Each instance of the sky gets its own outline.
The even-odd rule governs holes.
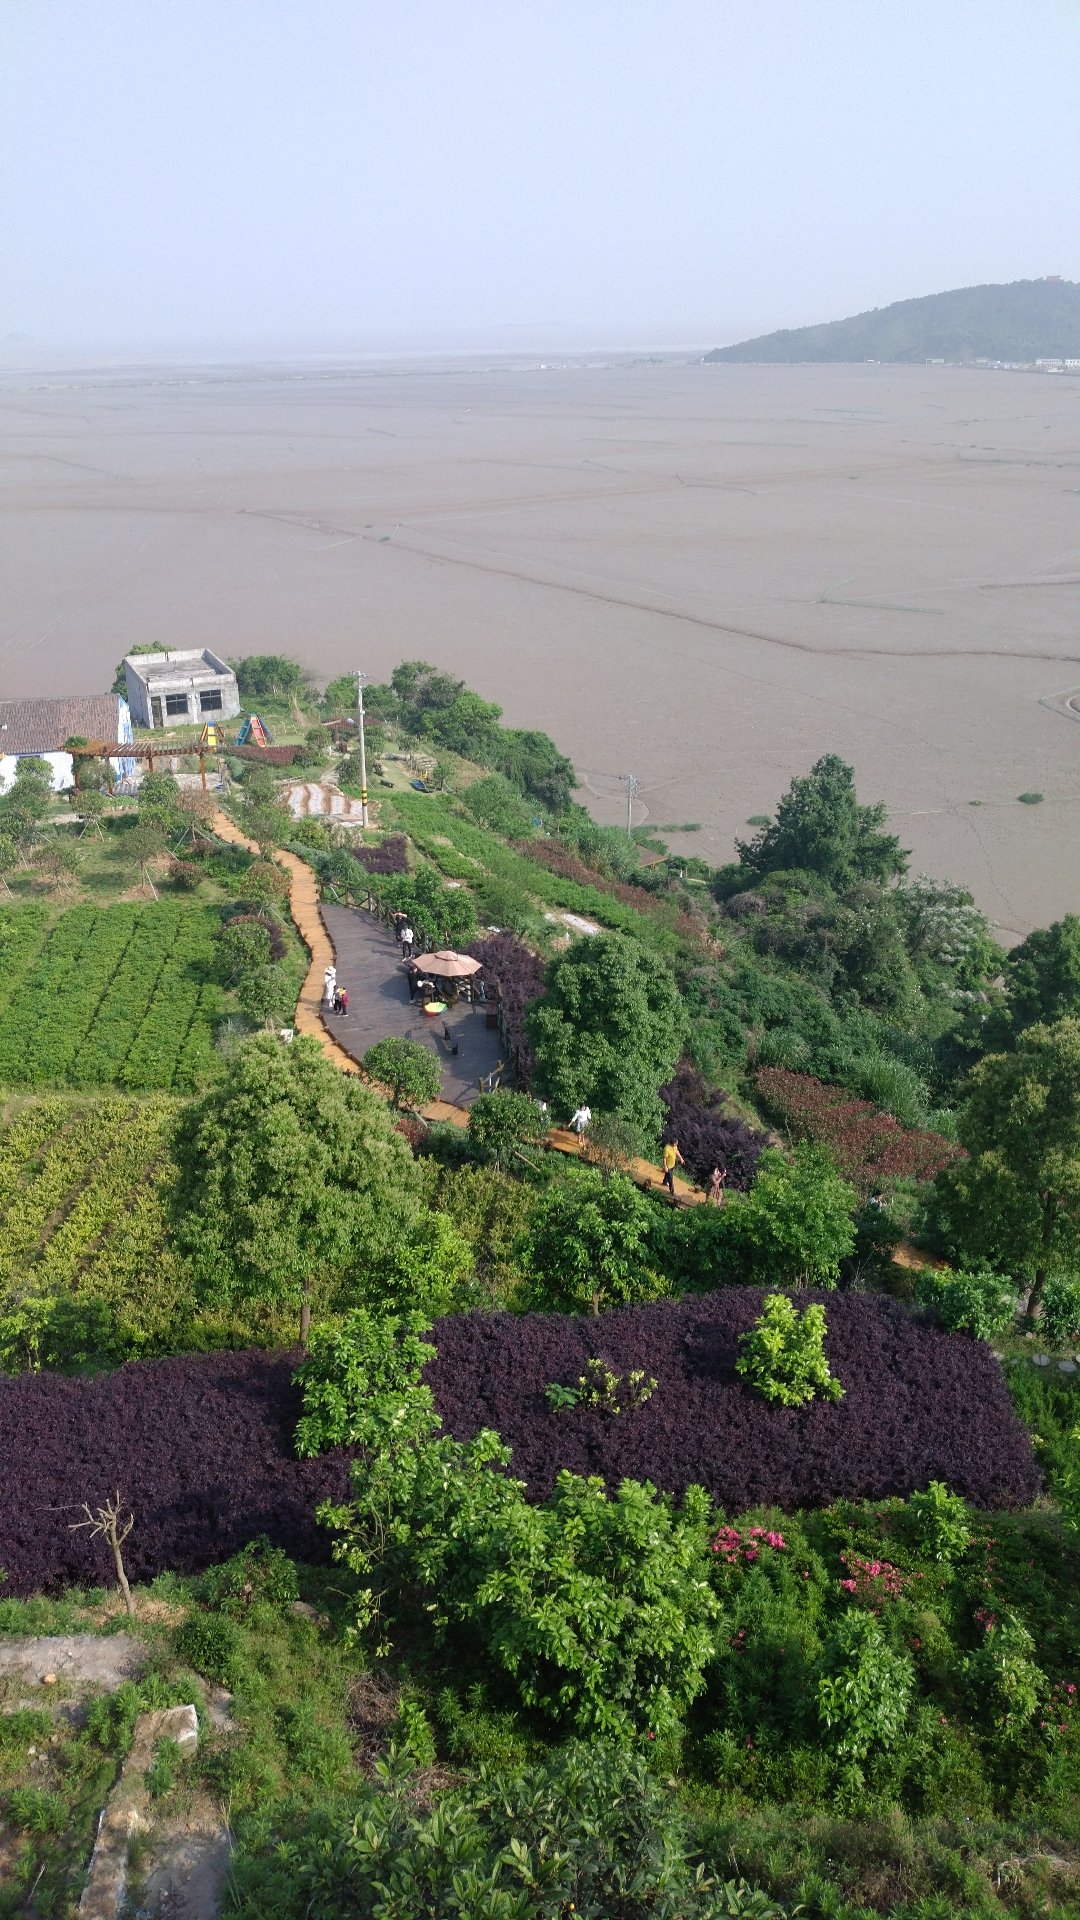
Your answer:
[[[718,344],[778,326],[812,323],[941,288],[1054,274],[1080,279],[1080,232],[1073,189],[1080,176],[1080,0],[573,0],[2,0],[0,7],[0,332],[43,344],[327,351],[568,344]]]

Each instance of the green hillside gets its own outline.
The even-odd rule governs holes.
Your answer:
[[[844,362],[872,360],[897,363],[918,363],[927,359],[1031,361],[1040,358],[1080,358],[1080,284],[1059,280],[1031,280],[964,288],[898,302],[841,320],[792,330],[782,330],[718,349],[705,356],[708,362]]]

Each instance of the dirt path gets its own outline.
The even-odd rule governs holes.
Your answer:
[[[327,1030],[322,1018],[323,976],[328,965],[336,962],[335,950],[323,920],[317,876],[307,863],[283,850],[275,855],[290,875],[290,915],[312,958],[302,986],[294,1021],[298,1032],[316,1039],[329,1059],[343,1071],[364,1077],[358,1064]],[[259,849],[222,810],[216,811],[210,825],[219,838],[257,854]],[[468,1110],[439,1100],[419,1110],[423,1119],[451,1124],[463,1129],[468,1125]],[[563,1129],[552,1128],[545,1143],[553,1150],[589,1160],[593,1158],[587,1143],[583,1154],[577,1137]],[[662,1176],[660,1167],[637,1158],[629,1166],[630,1177],[643,1189],[660,1188]],[[701,1190],[677,1176],[675,1182],[677,1202],[684,1205],[700,1204],[706,1197]]]

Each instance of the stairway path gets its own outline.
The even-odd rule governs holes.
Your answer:
[[[342,1071],[365,1078],[359,1065],[327,1030],[322,1017],[323,979],[327,966],[336,961],[334,948],[322,916],[318,882],[312,867],[293,854],[280,850],[274,857],[289,873],[289,904],[292,920],[312,959],[300,991],[294,1024],[298,1032],[316,1039],[329,1059]],[[546,1144],[550,1149],[588,1161],[596,1159],[587,1138],[583,1149],[576,1135],[556,1126],[546,1135]],[[212,829],[220,839],[259,855],[260,849],[220,808],[212,817]],[[437,1099],[419,1110],[421,1117],[430,1122],[442,1122],[464,1129],[468,1126],[468,1110]],[[661,1187],[661,1168],[643,1159],[634,1159],[628,1166],[629,1176],[644,1190]],[[702,1204],[706,1197],[700,1189],[676,1175],[675,1184],[677,1203],[684,1205]]]

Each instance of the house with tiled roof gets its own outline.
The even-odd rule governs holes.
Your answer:
[[[73,738],[115,746],[133,741],[131,713],[125,698],[110,694],[58,698],[0,701],[0,792],[7,791],[15,777],[19,760],[30,756],[46,760],[53,770],[53,789],[59,792],[74,783],[72,753],[65,751],[65,743]],[[117,780],[134,771],[134,761],[124,757],[111,757],[110,764]]]

